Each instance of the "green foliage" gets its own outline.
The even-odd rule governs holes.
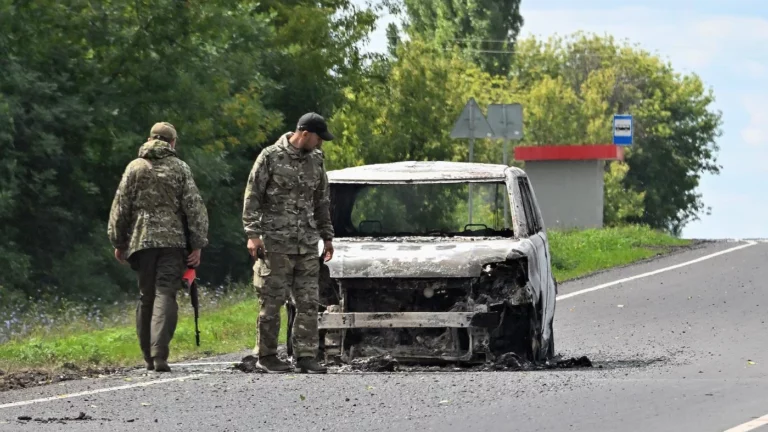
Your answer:
[[[384,77],[377,75],[367,77],[356,86],[345,89],[346,102],[335,112],[330,124],[339,138],[324,145],[329,169],[364,164],[411,160],[434,160],[465,161],[469,158],[467,141],[458,142],[450,139],[449,134],[455,120],[469,97],[474,96],[481,107],[503,98],[509,89],[506,79],[490,76],[475,65],[464,60],[457,51],[446,53],[419,39],[399,44],[397,58],[386,65],[387,73]],[[491,151],[490,145],[477,140],[476,161],[488,160],[486,154]]]
[[[180,0],[42,1],[26,2],[0,0],[0,183],[0,262],[7,264],[0,274],[0,302],[18,303],[42,298],[113,302],[135,292],[134,273],[114,260],[106,238],[106,219],[117,182],[155,121],[171,121],[179,131],[178,153],[191,166],[209,211],[211,246],[205,249],[199,275],[214,286],[248,278],[250,269],[241,222],[243,186],[257,153],[294,125],[299,115],[312,109],[330,118],[337,140],[324,144],[327,168],[406,160],[468,161],[468,142],[449,139],[449,132],[466,101],[473,96],[481,107],[500,102],[524,104],[525,137],[518,145],[608,143],[612,114],[623,111],[635,115],[635,145],[627,151],[626,164],[612,164],[606,173],[606,222],[612,225],[639,223],[676,232],[706,209],[697,189],[701,174],[719,172],[716,156],[721,115],[710,110],[714,97],[695,75],[679,75],[655,56],[606,37],[576,35],[566,38],[516,40],[520,27],[519,0],[482,0],[477,2],[405,0],[400,4],[407,17],[407,41],[389,27],[390,56],[364,55],[359,45],[373,29],[376,9],[359,9],[349,0],[251,0],[191,2]],[[467,213],[466,193],[457,192],[429,204],[430,220],[460,225]],[[477,220],[499,220],[493,192],[478,189],[473,211]],[[474,161],[499,163],[502,159],[500,142],[477,139]],[[514,49],[515,55],[476,52]],[[490,44],[479,40],[503,40],[506,44]]]
[[[642,217],[644,208],[643,203],[646,192],[636,192],[631,189],[625,188],[622,183],[629,169],[628,165],[621,162],[615,161],[608,164],[608,169],[604,176],[604,224],[607,226],[613,226],[620,225],[630,218]]]
[[[471,2],[455,0],[403,0],[404,11],[407,18],[405,24],[406,32],[411,36],[417,35],[433,42],[441,48],[459,46],[471,61],[477,64],[488,73],[504,75],[508,72],[515,42],[524,20],[520,14],[520,0],[480,0]]]
[[[360,51],[359,42],[365,39],[373,30],[376,18],[375,10],[361,9],[348,0],[268,0],[260,3],[256,10],[271,14],[275,35],[273,40],[254,49],[254,53],[264,53],[267,62],[262,69],[264,73],[275,85],[272,91],[265,96],[265,103],[278,109],[283,113],[282,131],[293,130],[299,117],[310,110],[329,116],[341,100],[341,89],[359,80],[369,56]],[[276,139],[278,135],[271,135],[270,140]],[[246,121],[250,122],[254,119],[249,117]]]
[[[718,174],[720,167],[716,164],[717,138],[720,134],[721,114],[710,109],[715,98],[695,74],[683,75],[674,72],[673,67],[647,52],[615,41],[610,37],[587,36],[578,33],[568,38],[551,38],[545,42],[533,38],[519,41],[511,73],[520,101],[525,105],[525,136],[522,144],[609,144],[611,137],[611,121],[613,113],[628,113],[633,115],[635,124],[634,135],[635,144],[625,152],[629,170],[621,183],[624,188],[643,195],[643,211],[625,213],[622,222],[646,224],[655,228],[676,232],[688,222],[696,220],[705,207],[697,188],[702,173]]]
[[[553,38],[545,42],[533,38],[519,41],[508,79],[487,74],[455,50],[447,52],[436,48],[416,33],[410,41],[397,43],[395,58],[375,64],[371,70],[387,72],[368,76],[355,87],[345,89],[346,101],[334,114],[333,125],[340,139],[326,146],[330,168],[404,160],[467,160],[467,140],[451,140],[448,134],[467,99],[474,97],[482,108],[490,103],[519,102],[524,106],[524,138],[516,145],[544,145],[603,144],[610,142],[613,113],[630,112],[635,118],[635,144],[626,150],[626,165],[613,165],[606,174],[606,219],[611,224],[640,223],[673,232],[697,217],[705,208],[697,189],[702,173],[717,173],[715,139],[719,134],[720,114],[709,110],[713,99],[696,76],[681,76],[657,58],[643,51],[616,43],[609,37],[575,35],[568,39]],[[502,160],[499,141],[476,140],[475,161],[498,163]]]
[[[179,132],[179,156],[190,164],[211,217],[210,247],[205,250],[200,276],[216,284],[247,275],[248,267],[240,218],[244,183],[256,154],[308,110],[330,112],[341,94],[339,89],[361,74],[364,58],[357,44],[372,30],[374,12],[355,8],[349,0],[256,2],[251,0],[191,2],[175,0],[90,2],[85,0],[25,2],[0,1],[0,117],[0,226],[0,260],[10,266],[0,273],[0,286],[35,296],[48,291],[88,301],[121,299],[121,292],[134,291],[133,273],[115,261],[106,239],[106,220],[114,191],[126,164],[135,157],[153,122],[164,120],[173,123]]]

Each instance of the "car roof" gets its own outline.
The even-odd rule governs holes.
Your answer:
[[[509,172],[519,176],[525,176],[524,172],[518,168],[497,164],[437,161],[403,161],[399,162],[365,165],[335,170],[327,172],[329,183],[359,183],[363,184],[380,183],[434,183],[463,182],[490,182],[505,181]]]

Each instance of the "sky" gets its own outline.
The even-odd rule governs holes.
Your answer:
[[[669,61],[679,73],[696,73],[714,93],[715,99],[712,109],[721,111],[723,117],[722,134],[718,139],[718,163],[723,167],[719,175],[704,175],[698,189],[706,206],[711,206],[711,215],[700,214],[701,220],[689,223],[683,231],[683,237],[712,239],[729,238],[768,238],[768,0],[628,0],[617,2],[613,0],[521,0],[521,14],[525,20],[520,37],[535,36],[543,39],[555,34],[563,36],[578,31],[611,35],[620,40],[626,40]],[[382,52],[386,49],[385,28],[395,17],[382,16],[366,47],[367,50]],[[365,0],[353,0],[357,4],[364,6]]]

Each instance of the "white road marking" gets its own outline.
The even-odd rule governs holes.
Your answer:
[[[67,394],[44,398],[9,403],[0,405],[0,409],[22,406],[71,398],[107,392],[143,387],[177,381],[181,381],[187,379],[191,379],[206,376],[206,374],[196,374],[192,375],[187,375],[180,377],[162,379],[120,386],[103,388],[94,390],[90,390],[77,393]]]
[[[739,425],[727,430],[726,432],[748,432],[763,426],[768,425],[768,414],[767,414],[759,418],[754,419],[746,423]]]
[[[556,301],[562,300],[590,292],[599,290],[634,280],[673,270],[683,267],[701,262],[715,257],[723,255],[756,245],[758,242],[748,240],[745,244],[708,255],[689,261],[668,267],[618,280],[606,283],[593,287],[566,294],[562,295],[556,297]]]
[[[768,242],[768,241],[762,239],[754,241],[748,239],[745,244],[708,255],[689,261],[668,267],[603,284],[597,286],[556,297],[556,300],[561,300],[590,292],[599,290],[634,280],[673,270],[690,265],[756,245],[755,244]],[[758,418],[754,419],[746,423],[734,427],[723,432],[748,432],[763,426],[768,425],[768,414]]]

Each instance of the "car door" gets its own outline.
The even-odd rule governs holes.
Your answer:
[[[527,176],[518,176],[516,180],[518,192],[520,198],[525,220],[525,236],[531,241],[534,252],[537,269],[536,276],[540,295],[542,334],[543,347],[546,347],[552,337],[552,325],[554,314],[557,290],[551,270],[551,256],[546,232],[541,214],[533,189]]]

